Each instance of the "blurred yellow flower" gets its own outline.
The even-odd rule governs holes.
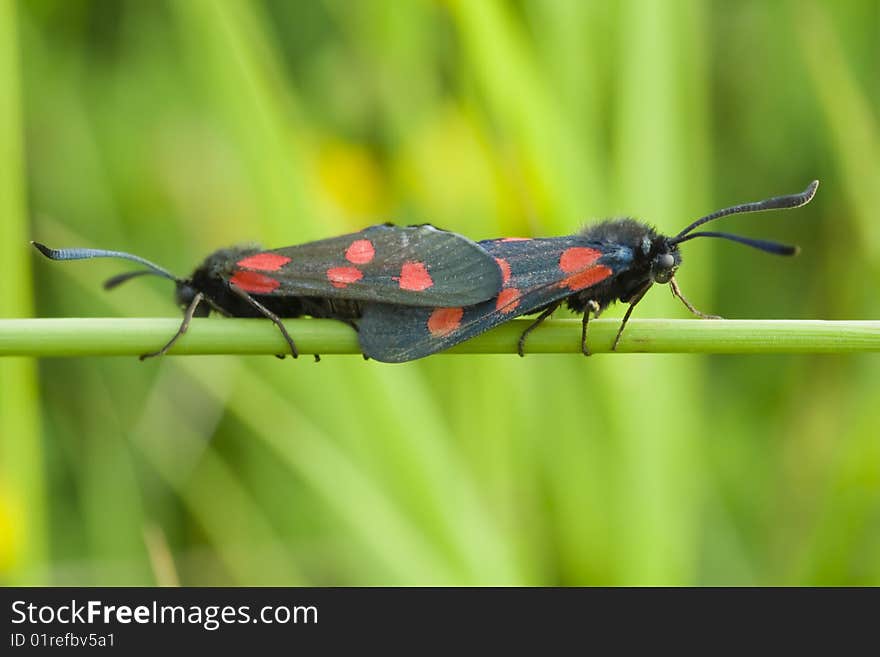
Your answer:
[[[465,231],[485,237],[495,234],[501,196],[493,153],[487,137],[465,109],[457,105],[448,104],[443,106],[414,132],[401,152],[397,163],[402,183],[421,209],[429,215],[426,219],[443,227]]]
[[[14,522],[21,505],[15,504],[13,498],[4,487],[0,484],[0,576],[10,573],[18,559],[21,548],[20,523]]]
[[[328,140],[319,148],[317,166],[321,190],[328,200],[341,212],[348,217],[361,218],[379,218],[389,210],[383,175],[378,163],[366,147],[359,144],[337,140]]]

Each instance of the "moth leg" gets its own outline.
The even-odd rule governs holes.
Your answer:
[[[272,321],[277,326],[290,347],[292,358],[298,358],[299,353],[293,340],[279,317],[252,297],[245,291],[234,284],[230,283],[229,288],[255,308],[263,315]]]
[[[589,319],[589,313],[592,311],[597,318],[600,311],[600,305],[594,300],[587,301],[587,309],[583,312],[582,323],[581,348],[583,356],[590,356],[591,354],[587,346],[587,334]]]
[[[674,277],[672,277],[669,282],[671,291],[674,296],[681,300],[688,310],[695,315],[703,319],[722,319],[722,317],[715,315],[705,314],[695,308],[682,294]]]
[[[163,355],[185,334],[194,315],[195,311],[199,304],[204,298],[203,292],[198,292],[193,298],[186,310],[181,324],[176,333],[160,350],[153,352],[140,355],[138,359],[142,361],[148,358],[155,357]]]
[[[548,307],[524,330],[519,339],[518,344],[518,353],[520,357],[524,357],[524,346],[527,336],[558,308],[562,301],[560,300]]]
[[[641,300],[645,295],[648,290],[652,286],[652,282],[648,281],[632,298],[630,304],[624,316],[611,348],[612,351],[616,351],[620,339],[626,324],[632,313],[634,308]]]

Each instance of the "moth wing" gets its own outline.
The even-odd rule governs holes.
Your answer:
[[[363,316],[359,323],[359,337],[364,354],[376,360],[386,362],[403,362],[420,358],[449,348],[511,319],[535,312],[550,304],[605,280],[626,265],[627,251],[610,253],[601,245],[574,236],[570,237],[526,240],[488,240],[479,244],[496,259],[503,273],[503,289],[493,299],[470,306],[423,308],[405,307],[388,304],[371,304],[365,307]]]
[[[467,305],[487,300],[497,294],[501,288],[501,272],[494,258],[474,242],[456,233],[440,230],[429,225],[399,226],[386,224],[372,226],[356,233],[252,254],[236,262],[228,279],[249,293],[274,296],[279,295],[313,296],[399,304],[406,306]]]

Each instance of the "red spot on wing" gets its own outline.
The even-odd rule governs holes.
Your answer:
[[[569,274],[582,271],[601,257],[602,253],[597,250],[585,247],[572,247],[565,250],[561,255],[559,263],[560,269],[565,273]]]
[[[375,252],[373,245],[369,240],[361,239],[353,242],[345,252],[345,256],[348,261],[355,264],[364,264],[368,263],[373,259]]]
[[[574,291],[578,291],[594,285],[603,280],[612,274],[612,270],[608,267],[603,265],[596,265],[576,274],[568,277],[560,283],[560,287],[567,287]]]
[[[445,336],[459,328],[464,312],[463,308],[459,307],[448,307],[444,308],[436,308],[431,314],[427,322],[427,327],[432,336],[439,337]]]
[[[231,277],[230,282],[245,291],[255,294],[267,294],[272,292],[280,286],[280,282],[272,277],[252,271],[236,271],[234,275]]]
[[[402,267],[399,277],[392,277],[398,282],[400,289],[411,291],[421,291],[431,287],[434,283],[423,262],[405,262]]]
[[[591,286],[603,280],[612,274],[612,270],[606,265],[593,265],[602,255],[600,251],[586,247],[571,247],[563,252],[560,257],[559,266],[564,273],[571,274],[559,283],[559,287],[567,287],[573,291],[578,291]]]
[[[275,253],[265,252],[267,253],[260,253],[249,256],[237,262],[237,266],[248,269],[266,271],[276,271],[286,264],[290,262],[291,258]]]
[[[500,258],[495,258],[498,265],[502,273],[502,277],[503,285],[507,285],[510,279],[511,275],[511,269],[510,265],[506,259]]]
[[[327,278],[335,288],[344,288],[349,284],[359,281],[363,276],[363,272],[355,267],[338,267],[327,270],[326,274]]]
[[[520,303],[521,291],[516,288],[505,288],[496,298],[496,310],[505,314],[513,312]]]

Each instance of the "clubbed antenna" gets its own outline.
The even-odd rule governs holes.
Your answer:
[[[694,229],[710,221],[733,214],[758,212],[776,209],[790,209],[800,207],[810,202],[814,196],[819,184],[819,180],[813,180],[802,193],[775,197],[761,201],[737,205],[714,212],[695,221],[670,240],[670,244],[678,244],[699,237],[714,237],[735,241],[760,250],[779,255],[795,255],[798,251],[797,247],[770,241],[748,238],[727,233],[704,231],[693,233]]]
[[[60,261],[89,259],[94,258],[118,258],[133,261],[146,266],[148,270],[124,273],[113,277],[105,283],[105,288],[110,289],[132,278],[142,275],[156,275],[180,283],[180,279],[161,267],[139,256],[123,252],[107,250],[82,248],[52,249],[40,243],[33,241],[30,243],[45,256],[50,259]]]

